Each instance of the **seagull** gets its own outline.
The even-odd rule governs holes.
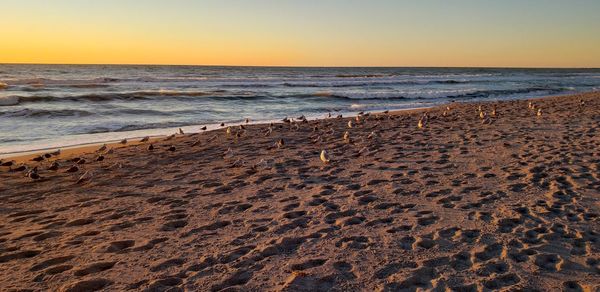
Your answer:
[[[154,147],[151,143],[147,148],[147,150],[151,151],[154,150]]]
[[[32,159],[31,160],[36,162],[40,162],[44,160],[44,157],[42,156],[37,156]]]
[[[107,145],[105,144],[104,144],[95,152],[103,152],[107,149]],[[124,142],[123,144],[125,144]]]
[[[418,128],[421,129],[424,127],[424,123],[423,118],[420,118],[418,122]]]
[[[538,108],[537,112],[537,116],[540,117],[542,115],[541,108]]]
[[[245,122],[246,124],[250,122],[251,121],[247,118],[246,117]]]
[[[265,135],[265,137],[270,135],[272,132],[273,130],[270,126],[265,132],[264,137]]]
[[[277,148],[283,148],[285,145],[285,143],[283,139],[279,139],[276,143]]]
[[[446,117],[448,113],[446,112],[448,111],[443,111],[442,116],[445,117]]]
[[[384,112],[383,110],[383,114],[388,114],[389,112],[389,110],[385,110]]]
[[[96,161],[100,162],[104,160],[106,158],[102,155],[98,156],[98,158],[97,156]]]
[[[225,123],[221,123],[220,126],[223,127],[225,126]]]
[[[204,126],[200,128],[202,131],[205,131],[207,128],[208,127]]]
[[[22,164],[16,168],[12,169],[13,172],[17,172],[24,171],[27,169],[27,166],[23,164]]]
[[[148,142],[149,140],[149,136],[147,136],[143,137],[140,141],[142,143]]]
[[[349,120],[347,125],[348,127],[349,128],[353,128],[353,125],[352,120]]]
[[[87,181],[91,179],[93,175],[90,171],[86,171],[82,176],[80,176],[76,183],[79,184],[85,181]]]
[[[13,165],[14,165],[14,161],[5,161],[7,162],[2,162],[0,165],[0,166],[9,167]]]
[[[481,111],[479,113],[479,117],[482,119],[484,119],[486,115],[485,116],[485,112]]]
[[[239,125],[239,128],[242,130],[246,129],[245,128],[245,126],[243,125]]]
[[[177,151],[176,150],[175,146],[171,145],[170,147],[169,145],[168,151],[175,152],[173,151]]]
[[[43,157],[47,159],[52,157],[53,156],[49,153],[46,153],[42,155]]]
[[[290,123],[290,121],[286,116],[285,118],[281,120],[285,123]]]
[[[350,136],[348,131],[347,130],[344,134],[343,139],[346,141],[350,141]]]
[[[328,111],[327,118],[331,118],[331,113],[329,112]]]
[[[60,165],[56,162],[53,162],[48,169],[49,170],[55,171],[58,170],[59,166]]]
[[[39,180],[41,178],[35,169],[33,170],[32,170],[27,173],[27,177],[28,177],[33,180]]]
[[[122,144],[127,144],[127,139],[124,139],[119,142]]]
[[[179,133],[180,135],[184,135],[184,131],[180,128],[179,129]]]
[[[342,114],[340,114],[336,117],[339,119],[341,119],[343,117]]]
[[[322,150],[320,156],[321,161],[325,163],[329,163],[330,161],[330,159],[326,151],[327,150]]]
[[[60,155],[61,154],[61,150],[59,149],[58,149],[55,151],[50,153],[51,155],[56,156]]]

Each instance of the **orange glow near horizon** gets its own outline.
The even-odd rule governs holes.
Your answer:
[[[543,13],[523,12],[519,2],[500,4],[496,8],[459,1],[453,5],[443,2],[420,4],[398,1],[374,1],[372,5],[359,1],[298,2],[259,0],[251,4],[241,1],[231,7],[219,1],[145,1],[143,7],[131,0],[76,3],[66,0],[48,2],[32,1],[9,1],[0,23],[4,29],[0,48],[0,63],[121,64],[224,65],[269,66],[421,66],[444,67],[600,67],[600,19],[594,16],[600,4],[583,0],[589,7],[572,5],[575,10],[567,13],[559,9],[566,4],[556,1],[536,1],[550,6]],[[557,15],[563,15],[563,19],[552,19]]]

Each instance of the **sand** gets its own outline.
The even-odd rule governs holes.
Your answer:
[[[168,141],[154,141],[155,150],[147,151],[145,143],[119,148],[100,162],[94,160],[99,154],[79,152],[58,156],[59,171],[46,170],[51,161],[29,162],[30,167],[38,166],[41,179],[34,181],[4,166],[0,171],[0,290],[105,291],[143,290],[150,291],[409,291],[434,289],[438,291],[537,290],[595,291],[600,288],[599,200],[600,193],[600,92],[534,100],[535,109],[528,109],[528,101],[452,104],[444,117],[445,106],[419,111],[371,115],[348,127],[348,120],[334,118],[290,125],[276,123],[270,136],[264,134],[269,125],[250,125],[244,130],[234,127],[229,137],[224,129],[178,137]],[[73,155],[86,160],[75,173],[65,172],[72,164]],[[318,155],[326,149],[332,161],[323,164]],[[420,130],[416,124],[425,111],[429,116]],[[84,172],[93,173],[91,179],[76,183]],[[480,104],[486,115],[483,123],[478,110]],[[497,106],[497,117],[490,117],[492,107]],[[280,138],[285,142],[282,148],[274,145]],[[349,131],[350,141],[343,141],[344,132]]]

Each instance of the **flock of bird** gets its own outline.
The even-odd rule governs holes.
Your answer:
[[[370,119],[381,120],[386,116],[390,119],[394,119],[394,115],[389,115],[387,110],[379,114],[373,115],[369,113],[360,112],[354,119],[349,119],[347,123],[348,130],[343,133],[343,141],[347,143],[351,143],[352,139],[350,135],[350,130],[356,127],[364,121]],[[24,172],[25,176],[34,181],[40,180],[42,178],[39,173],[39,165],[32,168],[23,163],[18,165],[14,160],[6,161],[0,160],[0,167],[8,167],[8,171],[13,172]],[[478,116],[483,124],[492,124],[499,114],[495,105],[488,114],[480,104],[477,110]],[[237,130],[232,126],[225,126],[225,123],[220,123],[221,128],[225,127],[225,136],[234,136],[239,139],[246,132],[246,126],[242,124],[237,126]],[[287,124],[292,129],[299,130],[302,123],[308,123],[308,119],[303,115],[294,119],[287,118],[282,119],[283,125]],[[55,150],[57,151],[41,154],[31,159],[32,162],[39,163],[61,155],[61,149]],[[106,155],[114,153],[114,148],[109,147],[107,144],[103,144],[95,152],[99,155],[94,159],[97,161],[103,161]],[[67,160],[73,164],[65,170],[68,173],[74,173],[79,171],[80,165],[85,164],[86,160],[82,158],[75,158]],[[426,110],[417,121],[417,128],[422,129],[426,128],[431,117]],[[320,153],[319,158],[325,164],[329,164],[333,160],[329,152],[324,148]],[[88,181],[93,177],[92,171],[86,171],[78,178],[77,183]],[[528,109],[535,112],[538,117],[541,117],[542,113],[541,109],[537,105],[530,101],[528,104]],[[148,144],[147,150],[152,151],[156,148],[151,142],[149,135],[139,140],[139,142]],[[267,129],[263,132],[264,136],[271,136],[276,125],[274,123],[270,123]],[[166,137],[162,141],[167,141],[172,139],[179,135],[186,135],[180,127],[176,133]],[[278,139],[271,148],[281,148],[285,147],[285,141],[282,139]],[[58,171],[60,164],[54,160],[46,170]],[[441,116],[447,117],[451,112],[451,107],[447,105]],[[230,147],[222,157],[232,156],[233,152]],[[378,136],[374,130],[367,137],[367,139],[372,139]],[[216,133],[206,141],[211,142],[219,137]],[[170,145],[165,148],[169,151],[176,151],[175,146]],[[320,135],[313,139],[313,142],[323,141]],[[122,139],[119,144],[124,145],[128,144],[128,139]],[[190,146],[196,146],[200,144],[202,140],[198,139]],[[318,122],[313,128],[313,132],[317,132],[319,125]],[[334,134],[333,128],[324,134]],[[325,119],[329,119],[333,116],[329,112]],[[208,127],[204,126],[199,129],[205,132]],[[366,150],[366,147],[359,151],[359,155]],[[250,123],[250,119],[245,119],[246,124]],[[342,115],[338,115],[336,119],[342,119]],[[280,123],[278,127],[283,127]],[[376,124],[373,128],[377,128]]]

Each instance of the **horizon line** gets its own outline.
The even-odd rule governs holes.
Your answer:
[[[543,66],[539,67],[517,66],[513,67],[509,66],[369,66],[356,66],[352,65],[344,66],[303,65],[222,65],[200,64],[163,64],[141,63],[50,63],[22,62],[0,62],[0,65],[70,65],[93,66],[155,66],[176,67],[174,66],[189,67],[245,67],[268,68],[455,68],[457,69],[466,68],[497,69],[600,69],[600,67],[561,67]]]

